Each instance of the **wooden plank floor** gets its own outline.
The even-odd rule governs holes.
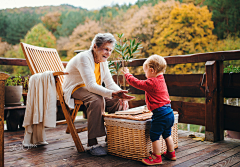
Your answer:
[[[42,166],[53,167],[57,166],[66,167],[72,166],[89,167],[140,167],[145,165],[140,162],[109,155],[102,157],[96,157],[86,153],[78,153],[70,134],[65,134],[66,125],[60,125],[55,128],[47,128],[46,130],[47,140],[50,145],[27,148],[23,148],[21,143],[23,139],[24,131],[11,132],[5,131],[4,134],[4,166],[13,166],[22,167],[29,166],[44,167]],[[229,166],[240,167],[240,140],[230,139],[226,138],[224,141],[215,143],[196,141],[187,137],[191,132],[178,130],[179,138],[179,146],[176,150],[177,161],[170,161],[163,158],[163,164],[158,166],[167,167],[173,166],[186,167],[191,166],[198,167],[215,166],[213,167],[222,166]],[[87,132],[78,133],[85,149],[87,148],[86,144],[87,142]],[[99,144],[105,147],[105,137],[101,137]],[[81,126],[82,122],[77,122],[75,126]],[[195,133],[196,136],[202,136],[202,134]]]

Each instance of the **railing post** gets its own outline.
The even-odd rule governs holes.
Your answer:
[[[205,65],[206,71],[206,81],[205,94],[206,98],[205,117],[205,129],[206,127],[205,134],[205,139],[208,141],[214,141],[212,142],[220,141],[224,139],[224,134],[223,109],[223,81],[222,83],[223,75],[223,62],[221,61],[207,61]]]
[[[224,91],[223,84],[223,80],[224,70],[223,61],[217,61],[217,69],[218,79],[217,83],[218,87],[217,91],[218,93],[218,107],[217,105],[218,109],[218,127],[219,139],[218,137],[219,141],[225,140],[224,139],[224,110],[223,108],[224,102],[223,89]]]
[[[5,81],[9,76],[10,75],[0,72],[0,166],[4,166],[4,112],[5,96]]]

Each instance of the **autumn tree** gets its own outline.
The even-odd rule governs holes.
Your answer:
[[[193,53],[204,52],[208,46],[211,42],[216,40],[216,36],[211,33],[214,28],[213,23],[211,20],[211,14],[208,10],[206,6],[204,7],[197,7],[192,4],[184,4],[176,7],[171,11],[168,21],[163,23],[161,22],[155,27],[156,31],[154,37],[151,41],[154,45],[151,52],[162,55],[162,56],[181,55],[189,54]]]
[[[41,17],[42,22],[43,22],[45,27],[53,33],[57,30],[57,27],[61,25],[60,23],[60,19],[61,13],[57,11],[56,12],[52,12],[48,13],[44,16]]]
[[[192,4],[184,4],[181,6],[179,2],[169,1],[165,3],[161,2],[154,7],[154,22],[156,22],[153,39],[151,40],[152,48],[148,49],[150,54],[158,54],[162,56],[166,56],[181,55],[199,52],[205,52],[207,48],[210,43],[216,41],[216,37],[212,33],[213,27],[213,23],[211,20],[211,14],[206,7],[201,8],[197,7]],[[187,64],[181,64],[170,66],[167,69],[166,73],[186,74],[195,73],[202,73],[204,69],[202,63],[192,63]]]
[[[111,7],[104,7],[100,10],[98,11],[94,11],[96,16],[93,18],[96,18],[96,20],[99,20],[99,23],[104,32],[108,32],[116,35],[114,36],[117,37],[116,34],[118,33],[122,33],[122,29],[124,26],[124,17],[126,20],[126,17],[124,15],[130,7],[124,5],[125,7],[117,5],[115,5]],[[129,18],[128,16],[127,18]]]
[[[21,40],[22,42],[37,46],[44,47],[52,48],[56,48],[56,39],[54,35],[44,27],[42,23],[40,23],[36,25],[28,32],[23,40]]]
[[[1,65],[0,67],[0,71],[6,72],[10,74],[16,74],[21,73],[23,75],[27,74],[26,75],[30,74],[30,70],[29,72],[28,67],[20,66],[15,66],[5,65]],[[12,45],[8,46],[8,51],[7,49],[4,53],[4,55],[0,55],[6,58],[24,58],[22,57],[21,57],[19,52],[20,50],[20,45],[16,44],[17,45]]]
[[[85,24],[83,25],[79,24],[74,30],[72,34],[72,35],[69,36],[69,40],[70,42],[65,45],[63,49],[67,50],[67,58],[70,59],[75,55],[74,51],[77,50],[86,50],[90,48],[91,42],[97,33],[103,33],[103,31],[99,25],[99,22],[98,22],[91,20],[86,20]]]
[[[137,5],[134,5],[125,12],[122,10],[119,11],[119,15],[113,18],[113,17],[108,16],[108,17],[103,19],[100,23],[103,30],[109,32],[113,34],[117,37],[116,34],[120,34],[122,33],[124,34],[124,38],[131,39],[136,39],[137,41],[141,41],[141,43],[143,47],[141,53],[138,55],[141,57],[146,57],[146,51],[150,42],[149,42],[153,35],[153,24],[151,24],[152,12],[152,6],[148,5],[143,6],[139,9]]]
[[[62,61],[66,61],[65,60],[67,56],[67,50],[64,50],[64,46],[68,43],[69,43],[69,38],[67,37],[61,37],[57,39],[57,48],[56,48],[58,51],[58,53]]]
[[[56,46],[56,39],[51,32],[46,29],[43,25],[44,24],[40,23],[31,28],[31,30],[27,32],[26,36],[20,41],[22,42],[33,45],[42,47],[55,48]],[[11,49],[5,53],[5,57],[9,57],[14,58],[12,57],[20,58],[24,58],[24,56],[22,50],[22,49],[19,44],[16,45],[11,48],[13,49]],[[20,66],[16,66],[18,67],[13,67],[13,73],[20,73],[23,75],[27,75],[31,74],[31,73],[28,67]]]
[[[225,39],[219,40],[213,43],[211,43],[208,47],[207,51],[209,52],[224,51],[235,50],[239,50],[240,48],[240,39],[237,35],[233,36],[229,34]],[[229,65],[238,66],[240,65],[240,60],[232,60],[228,61],[224,61],[224,65],[225,67]]]
[[[5,53],[6,51],[10,50],[11,46],[11,45],[4,41],[3,42],[1,36],[0,39],[0,57],[2,57]]]
[[[153,11],[152,13],[153,7],[150,5],[145,5],[138,9],[138,8],[134,10],[131,11],[132,13],[128,19],[124,22],[123,32],[124,32],[126,37],[130,39],[137,38],[139,42],[140,40],[141,42],[142,48],[141,50],[140,57],[148,57],[149,55],[147,51],[148,51],[150,43],[150,40],[153,38],[155,23],[153,23]],[[127,12],[126,15],[128,14]]]
[[[129,25],[126,25],[126,21],[131,18],[134,14],[135,11],[136,13],[139,9],[135,4],[135,6],[131,6],[127,11],[121,9],[117,12],[120,13],[115,17],[110,13],[107,14],[106,17],[102,18],[99,23],[100,23],[100,25],[104,31],[112,33],[112,34],[123,33],[125,34],[127,28],[125,27]]]
[[[207,51],[211,52],[222,51],[235,50],[239,50],[240,48],[240,38],[238,37],[236,36],[238,35],[234,36],[228,35],[226,39],[220,40],[219,40],[214,44],[216,45],[209,45],[208,49],[209,48]]]
[[[171,12],[175,7],[180,5],[180,3],[173,0],[169,0],[171,1],[164,2],[160,2],[156,5],[154,7],[153,11],[152,22],[154,25],[154,32],[152,40],[151,38],[151,43],[148,48],[148,52],[150,55],[153,54],[158,54],[162,55],[163,54],[158,52],[160,51],[157,51],[159,46],[158,41],[161,36],[161,34],[164,30],[164,29],[168,27],[170,23],[170,14]]]
[[[1,36],[0,39],[0,57],[4,57],[8,58],[11,57],[11,58],[15,56],[15,54],[16,54],[13,46],[4,41],[3,42]],[[14,70],[13,66],[5,65],[0,65],[0,71],[2,72],[13,73],[14,71]],[[17,50],[16,51],[17,53]]]

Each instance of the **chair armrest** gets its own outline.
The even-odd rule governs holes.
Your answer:
[[[53,74],[54,78],[55,76],[64,75],[68,75],[70,73],[66,72],[58,71],[59,72],[54,72]]]

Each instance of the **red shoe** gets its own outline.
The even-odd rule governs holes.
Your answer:
[[[174,161],[176,160],[175,151],[171,152],[169,152],[167,151],[163,153],[163,156],[166,157],[166,158],[171,160]]]
[[[147,165],[155,165],[162,164],[162,160],[161,155],[157,155],[153,153],[151,153],[151,157],[150,155],[148,159],[142,159],[142,162]]]

